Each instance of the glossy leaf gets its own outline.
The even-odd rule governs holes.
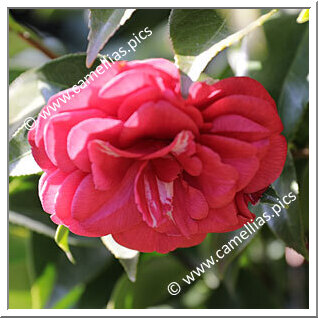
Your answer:
[[[296,15],[286,15],[281,13],[263,25],[264,34],[266,38],[267,52],[265,52],[259,61],[261,66],[259,69],[254,69],[249,71],[248,75],[261,83],[269,92],[277,104],[282,90],[283,84],[293,62],[299,46],[307,29],[307,24],[296,24]],[[308,63],[305,60],[304,63]]]
[[[292,192],[297,198],[288,205],[285,204],[285,209],[278,202],[275,209],[279,215],[275,215],[273,208],[275,207],[264,204],[260,204],[263,211],[267,211],[270,215],[274,216],[267,223],[272,231],[281,239],[283,240],[287,247],[291,247],[306,258],[308,257],[308,252],[305,246],[304,239],[304,232],[301,215],[301,207],[298,195],[298,186],[296,174],[293,159],[290,153],[288,153],[284,169],[280,177],[276,180],[272,186],[278,194],[283,205],[283,198]]]
[[[139,252],[135,250],[130,249],[120,245],[113,239],[112,235],[108,235],[101,238],[101,239],[103,243],[107,248],[120,262],[125,270],[127,274],[129,279],[133,282],[137,281],[136,280],[137,266],[139,258]]]
[[[13,136],[9,143],[9,176],[18,176],[23,175],[34,174],[38,173],[42,171],[41,169],[35,161],[33,157],[31,152],[31,148],[28,142],[27,135],[28,131],[23,125]]]
[[[207,9],[205,10],[173,9],[169,19],[170,31],[170,35],[175,53],[175,61],[179,68],[189,76],[193,81],[197,80],[207,65],[219,52],[237,42],[243,38],[256,28],[260,26],[274,14],[278,10],[273,10],[263,15],[249,25],[235,33],[230,35],[226,27],[226,23],[225,19],[221,18],[215,10]]]
[[[187,272],[184,266],[179,263],[176,259],[169,255],[164,255],[166,256],[152,258],[139,264],[137,279],[135,283],[130,282],[125,275],[120,278],[114,289],[110,300],[107,306],[109,308],[120,308],[124,309],[133,308],[146,308],[163,302],[172,296],[167,292],[167,286],[172,282],[177,282],[181,280]]]
[[[55,241],[60,248],[64,251],[68,259],[74,264],[75,264],[75,261],[69,247],[68,240],[69,232],[68,228],[63,225],[59,225],[57,228],[55,235]]]
[[[205,259],[201,260],[204,261],[212,256],[215,262],[211,269],[220,279],[223,279],[228,267],[240,254],[251,241],[254,237],[257,232],[250,230],[250,233],[245,227],[241,227],[243,228],[234,231],[223,233],[210,233],[205,240],[199,247],[201,251],[201,256]],[[228,246],[229,242],[234,242],[230,244],[232,244],[233,248],[229,254],[225,254],[223,252],[224,256],[221,260],[216,256],[216,252],[226,245]],[[243,240],[240,236],[241,231],[247,231],[247,238]]]
[[[272,205],[277,203],[277,199],[279,199],[279,197],[278,195],[272,186],[270,186],[263,194],[260,200],[261,203]]]
[[[304,112],[309,99],[309,85],[308,81],[309,67],[309,43],[308,28],[299,43],[292,62],[285,76],[278,102],[278,110],[284,126],[284,134],[288,139],[292,139],[302,118]]]
[[[107,42],[111,36],[115,33],[117,29],[127,21],[135,10],[136,9],[91,9],[89,19],[89,27],[90,31],[88,37],[88,42],[86,64],[87,67],[91,67],[98,54]]]

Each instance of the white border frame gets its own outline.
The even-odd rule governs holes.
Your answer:
[[[123,316],[164,316],[168,315],[179,316],[282,316],[316,316],[316,21],[317,3],[313,1],[292,1],[270,0],[257,2],[242,0],[238,2],[225,0],[221,2],[201,1],[195,0],[195,8],[204,7],[210,7],[215,3],[215,7],[232,8],[238,5],[242,8],[255,8],[264,6],[270,8],[284,7],[288,8],[292,7],[299,8],[310,7],[309,46],[309,61],[310,65],[309,84],[310,109],[309,126],[310,135],[309,140],[310,155],[309,164],[310,174],[309,178],[310,214],[310,226],[309,235],[310,241],[309,252],[310,256],[309,271],[309,309],[194,309],[80,309],[62,309],[58,310],[52,309],[7,309],[8,292],[7,287],[7,263],[2,257],[1,268],[2,283],[0,287],[1,302],[0,307],[0,316],[7,316]],[[30,7],[52,7],[39,0],[34,0],[26,2],[22,0],[5,1],[1,9],[1,29],[2,39],[7,39],[7,31],[8,27],[7,16],[8,7],[19,7],[24,8],[26,3]],[[7,245],[8,239],[7,220],[7,214],[2,211],[1,216],[1,255],[8,255]],[[7,84],[2,76],[1,84],[2,98],[1,116],[3,121],[8,119],[8,110],[4,106],[8,101]],[[144,0],[136,0],[132,3],[125,0],[117,3],[118,6],[127,8],[136,7],[148,8],[151,3]],[[185,1],[161,0],[161,7],[185,7]],[[79,3],[74,1],[68,3],[77,6],[81,4],[90,4],[89,8],[96,7],[104,7],[105,1],[92,0],[88,3]],[[2,202],[7,202],[8,208],[8,191],[6,178],[6,186],[2,182],[1,189]],[[2,73],[7,69],[7,50],[1,50]],[[54,7],[65,7],[65,0],[54,0]],[[7,142],[2,136],[0,149],[7,149],[8,158],[8,147]],[[7,135],[7,123],[1,126],[1,136]],[[3,158],[2,170],[6,165]],[[7,96],[7,100],[4,101],[4,96]],[[6,170],[2,175],[7,174]]]

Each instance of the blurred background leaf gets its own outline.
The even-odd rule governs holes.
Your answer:
[[[118,281],[114,289],[110,300],[106,308],[145,308],[157,305],[171,297],[167,290],[167,287],[170,282],[180,280],[187,272],[185,267],[174,258],[171,256],[167,255],[162,257],[155,257],[140,263],[137,275],[137,279],[135,283],[130,282],[126,276],[122,276]]]

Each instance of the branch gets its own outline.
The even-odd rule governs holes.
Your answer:
[[[32,38],[28,32],[22,32],[16,31],[11,28],[10,29],[10,30],[17,33],[17,34],[20,38],[28,43],[32,46],[36,48],[42,52],[47,56],[52,59],[57,58],[58,56],[40,43],[40,42]]]

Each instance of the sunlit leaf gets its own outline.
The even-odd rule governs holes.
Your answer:
[[[88,37],[88,42],[86,64],[87,67],[91,67],[98,54],[107,42],[111,36],[115,33],[117,29],[127,21],[135,10],[136,9],[91,9],[89,19],[89,27],[90,31]]]
[[[300,23],[304,23],[308,21],[309,21],[309,9],[305,9],[301,10],[301,11],[298,17],[297,18],[297,22]]]
[[[57,228],[55,235],[55,241],[60,248],[64,251],[68,259],[69,259],[74,265],[75,261],[69,247],[68,240],[69,232],[68,228],[63,225],[59,225]]]
[[[139,252],[122,246],[115,241],[111,235],[108,235],[101,238],[101,239],[103,243],[120,262],[124,268],[127,274],[129,279],[133,282],[137,281],[136,280],[137,266],[139,258]]]
[[[28,142],[27,135],[28,131],[23,125],[13,136],[9,143],[9,175],[12,176],[26,175],[30,174],[34,174],[38,173],[42,171],[41,169],[35,161],[33,157],[31,152],[31,148]]]
[[[201,73],[207,65],[219,52],[237,42],[268,20],[277,10],[273,10],[263,15],[249,25],[237,32],[230,35],[226,29],[225,20],[219,16],[215,10],[209,9],[205,10],[173,9],[169,19],[170,29],[170,35],[175,53],[175,61],[181,70],[185,73],[194,81],[198,79]]]

